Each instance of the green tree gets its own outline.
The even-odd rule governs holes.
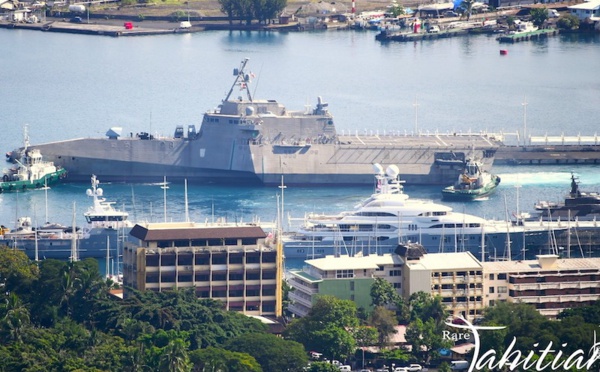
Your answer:
[[[283,339],[271,334],[261,333],[263,334],[245,334],[230,340],[225,344],[225,348],[231,351],[246,353],[255,358],[265,372],[270,371],[301,371],[307,366],[308,358],[304,348],[301,344],[293,341]]]
[[[246,353],[234,352],[225,349],[211,347],[204,349],[198,349],[190,352],[190,359],[194,366],[193,371],[217,371],[254,372],[262,372],[262,368],[255,358]]]
[[[372,306],[386,306],[391,304],[395,304],[398,300],[399,296],[398,294],[390,282],[382,278],[376,278],[371,286],[370,290],[370,294],[372,301]]]
[[[531,8],[530,10],[530,14],[532,21],[533,24],[538,27],[541,27],[548,18],[548,11],[546,7],[542,7],[540,8]]]
[[[473,5],[475,4],[475,0],[462,0],[461,4],[460,4],[459,8],[462,12],[462,14],[466,15],[467,21],[470,20],[473,10]]]
[[[362,367],[364,370],[365,362],[365,348],[376,344],[379,338],[378,332],[376,328],[368,326],[360,326],[355,328],[353,332],[354,338],[357,346],[361,348],[362,360]]]
[[[397,324],[397,320],[393,312],[381,306],[377,306],[374,310],[371,315],[369,323],[371,325],[377,330],[378,336],[378,343],[380,347],[385,347],[389,342],[390,337],[397,332],[395,328]]]
[[[186,372],[191,370],[192,365],[190,362],[187,350],[188,346],[184,340],[180,339],[174,339],[169,342],[162,352],[160,359],[161,371],[176,372]]]
[[[578,17],[574,15],[570,14],[563,15],[565,16],[560,17],[558,21],[557,22],[557,26],[560,30],[564,30],[569,31],[576,30],[578,29],[580,25],[580,21]]]
[[[339,372],[340,370],[338,367],[330,363],[324,362],[313,362],[308,369],[308,372]]]
[[[26,292],[33,281],[38,278],[39,274],[38,267],[32,262],[29,259],[23,251],[11,249],[5,246],[0,246],[0,286],[3,285],[4,287],[2,291],[16,292],[19,294]]]
[[[354,350],[355,344],[354,339],[349,330],[355,329],[359,323],[356,313],[356,307],[355,303],[349,300],[342,300],[332,296],[320,296],[310,311],[308,315],[302,318],[292,321],[283,334],[289,338],[301,343],[308,350],[312,350],[321,352],[329,358],[340,357],[347,355]]]

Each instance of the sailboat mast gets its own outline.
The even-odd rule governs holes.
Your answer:
[[[71,262],[74,262],[80,260],[78,259],[77,242],[77,235],[75,218],[76,202],[73,202],[73,209],[72,226],[72,230],[71,251]]]

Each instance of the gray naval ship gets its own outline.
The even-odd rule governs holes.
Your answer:
[[[502,143],[487,134],[446,134],[408,135],[402,134],[340,135],[336,130],[333,116],[328,110],[328,105],[319,96],[316,106],[302,111],[291,111],[275,100],[253,99],[250,88],[253,76],[245,71],[249,59],[244,59],[234,71],[235,80],[226,97],[217,108],[205,113],[200,128],[178,126],[173,136],[168,138],[142,133],[121,136],[119,127],[110,129],[104,138],[82,138],[36,145],[48,160],[68,170],[70,181],[84,181],[93,173],[106,181],[139,182],[162,181],[164,176],[173,181],[186,179],[191,182],[252,183],[268,185],[280,184],[283,176],[287,185],[351,185],[372,184],[372,164],[398,164],[403,178],[409,184],[447,185],[450,180],[454,181],[464,167],[466,157],[474,152],[487,168],[491,167],[495,152]],[[241,94],[234,98],[234,91]]]

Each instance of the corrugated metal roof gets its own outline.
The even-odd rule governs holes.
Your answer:
[[[152,226],[145,227],[138,224],[133,227],[130,234],[134,237],[144,241],[162,241],[185,240],[210,239],[254,238],[258,239],[265,238],[266,234],[260,226],[230,226],[220,227],[212,226],[208,227],[190,226],[183,227],[175,225],[169,228],[169,224],[161,224],[160,228],[152,228]]]

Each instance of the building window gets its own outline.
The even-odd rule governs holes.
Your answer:
[[[489,293],[491,294],[495,293],[495,287],[489,287]]]
[[[390,276],[392,277],[396,277],[401,276],[401,270],[390,270]]]
[[[498,293],[507,293],[508,291],[507,287],[505,286],[499,286],[498,289]]]
[[[393,283],[393,288],[396,289],[401,289],[401,283]]]
[[[489,274],[489,279],[491,280],[495,280],[495,278],[494,274]]]
[[[336,273],[336,278],[353,278],[354,276],[353,270],[337,270]]]
[[[495,305],[495,301],[494,300],[490,300],[489,302],[489,306],[494,306]]]
[[[354,281],[350,281],[349,283],[350,289],[350,291],[354,291],[355,289],[355,283]]]
[[[498,276],[498,280],[506,280],[507,278],[507,274],[505,273],[499,273]]]

